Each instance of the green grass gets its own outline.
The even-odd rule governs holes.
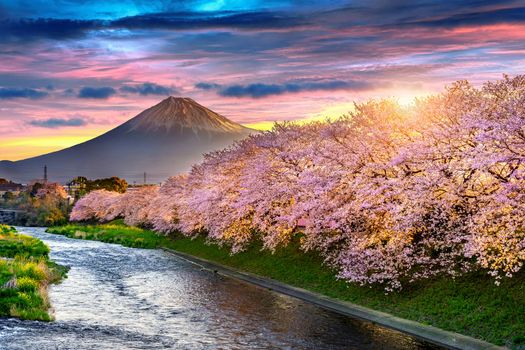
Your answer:
[[[47,286],[51,283],[58,283],[65,275],[66,269],[48,260],[49,248],[40,240],[29,236],[18,234],[14,228],[4,225],[0,225],[0,317],[17,317],[23,319],[48,321],[53,320],[48,311],[50,305],[47,296]]]
[[[398,292],[386,294],[381,287],[363,287],[335,279],[335,272],[322,264],[322,259],[314,253],[305,253],[299,250],[297,242],[277,250],[274,254],[261,250],[261,245],[254,243],[245,251],[231,256],[229,248],[207,243],[203,236],[192,239],[177,235],[169,237],[158,236],[154,232],[124,225],[120,221],[104,225],[69,225],[51,228],[47,231],[77,238],[99,240],[104,242],[117,243],[130,247],[153,248],[166,247],[179,251],[273,279],[342,300],[347,301],[392,314],[404,318],[482,339],[492,343],[522,349],[525,345],[525,272],[503,281],[500,286],[496,286],[493,279],[482,272],[471,273],[455,280],[445,277],[422,281],[406,287]]]

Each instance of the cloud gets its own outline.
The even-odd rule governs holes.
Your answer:
[[[327,91],[336,90],[352,90],[356,91],[365,90],[373,87],[373,84],[363,81],[352,81],[333,80],[329,81],[311,81],[293,82],[282,84],[271,84],[257,83],[246,85],[238,85],[222,86],[217,84],[207,83],[199,83],[194,86],[204,90],[217,90],[219,95],[227,97],[241,97],[262,98],[274,95],[280,95],[288,93],[297,93],[307,91],[318,91],[323,90]]]
[[[426,1],[415,7],[410,1],[356,1],[351,4],[341,0],[331,2],[331,6],[289,2],[288,11],[285,6],[268,6],[266,1],[254,6],[225,6],[218,6],[216,11],[202,11],[202,6],[191,5],[188,1],[165,2],[164,7],[154,1],[132,9],[125,6],[110,6],[106,10],[113,15],[105,16],[101,10],[105,5],[82,1],[74,4],[68,1],[60,5],[52,6],[39,4],[29,5],[25,4],[7,19],[9,12],[0,10],[0,41],[13,41],[23,43],[31,40],[46,39],[62,40],[84,37],[93,31],[117,38],[121,38],[123,34],[119,29],[152,31],[156,29],[172,31],[182,31],[198,29],[224,29],[232,32],[270,30],[288,31],[297,28],[314,31],[324,28],[346,29],[351,28],[376,27],[380,30],[383,26],[395,28],[400,25],[406,27],[452,27],[460,25],[469,25],[503,23],[522,23],[525,19],[525,7],[519,7],[514,0],[503,0],[498,2],[498,6],[483,0],[467,0],[446,2],[435,0]],[[93,11],[86,11],[81,15],[67,7],[77,9],[83,6],[92,7]]]
[[[87,124],[85,120],[81,118],[76,117],[74,118],[65,119],[63,118],[52,118],[40,120],[33,120],[28,123],[32,125],[38,127],[51,128],[57,128],[70,126],[74,127],[83,126]]]
[[[210,12],[188,11],[180,11],[178,12],[167,12],[151,13],[124,17],[112,20],[84,19],[31,18],[11,19],[0,19],[0,30],[3,34],[0,41],[7,42],[18,42],[22,43],[41,39],[52,39],[56,40],[73,39],[86,36],[89,31],[105,31],[117,29],[125,29],[132,30],[139,29],[186,30],[206,28],[224,28],[250,30],[265,29],[280,29],[291,28],[307,24],[306,18],[292,16],[284,13],[267,11],[220,11]]]
[[[40,18],[36,19],[0,20],[0,30],[3,34],[0,40],[5,41],[22,41],[35,40],[44,38],[60,40],[81,37],[89,30],[102,28],[104,24],[100,21],[86,20],[56,19],[47,19]]]
[[[116,94],[116,90],[114,88],[110,87],[84,87],[79,90],[78,97],[81,98],[104,99],[106,99],[115,94]]]
[[[120,88],[120,92],[139,94],[144,96],[149,95],[169,95],[177,91],[175,88],[160,85],[153,83],[144,83],[139,85],[126,85]]]
[[[38,99],[46,97],[48,94],[47,92],[34,89],[26,88],[0,88],[0,99],[8,99],[21,98]]]
[[[436,19],[431,18],[429,19],[422,19],[403,23],[410,26],[441,27],[450,28],[460,26],[466,26],[485,25],[499,23],[523,23],[525,20],[525,7],[516,7],[512,8],[497,9],[489,11],[478,11],[466,13],[454,14]]]
[[[108,26],[128,29],[145,28],[153,28],[177,30],[181,30],[203,28],[225,28],[246,29],[244,30],[265,28],[278,29],[291,28],[305,25],[309,23],[306,17],[294,16],[283,12],[261,11],[222,11],[208,12],[187,11],[183,12],[166,12],[146,14],[126,17],[112,21]]]
[[[106,20],[139,14],[162,12],[175,12],[188,11],[203,12],[226,11],[257,11],[263,9],[294,9],[297,5],[304,6],[304,1],[294,0],[230,0],[226,1],[222,0],[124,0],[118,1],[96,0],[43,0],[21,1],[5,1],[0,1],[0,16],[3,14],[18,18],[39,16],[43,18],[94,18]],[[327,8],[328,4],[308,4],[305,6]],[[331,0],[330,4],[346,3],[347,0]]]
[[[221,85],[213,83],[200,82],[196,84],[195,83],[195,87],[202,90],[210,90],[217,89],[221,87]]]

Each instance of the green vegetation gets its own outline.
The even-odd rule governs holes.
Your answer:
[[[231,256],[229,248],[207,243],[205,238],[200,236],[192,239],[178,235],[167,237],[159,236],[152,231],[126,226],[119,220],[105,225],[85,225],[73,224],[48,229],[48,232],[60,234],[75,238],[87,239],[120,244],[131,247],[152,248],[166,247],[235,268],[271,278],[285,283],[385,312],[404,318],[482,339],[495,344],[519,347],[525,345],[525,274],[521,273],[510,279],[503,280],[500,286],[496,286],[493,279],[483,273],[473,273],[454,280],[450,278],[437,278],[419,282],[404,289],[387,295],[381,287],[372,288],[355,285],[336,279],[334,271],[322,265],[322,260],[315,254],[298,251],[298,242],[277,250],[274,254],[261,250],[261,244],[253,244],[245,251]]]
[[[100,225],[92,225],[70,224],[63,226],[49,227],[46,232],[57,234],[61,234],[71,238],[73,238],[102,241],[103,242],[120,244],[128,247],[154,249],[164,246],[172,241],[166,237],[160,236],[152,231],[135,227],[125,226],[121,220],[116,220],[108,224]]]
[[[92,191],[97,190],[104,190],[122,193],[125,193],[128,187],[128,183],[123,179],[117,177],[113,177],[100,179],[90,180],[83,176],[79,176],[67,183],[70,194],[77,200],[86,194]]]
[[[14,228],[4,225],[0,225],[0,317],[10,316],[24,319],[49,321],[53,318],[47,312],[50,305],[47,296],[47,286],[51,283],[57,283],[65,276],[66,268],[59,266],[48,259],[49,249],[41,240],[29,236],[18,234]]]
[[[42,183],[36,182],[26,187],[23,191],[17,193],[7,192],[0,201],[0,207],[10,209],[16,209],[21,211],[16,220],[13,224],[24,226],[47,226],[58,225],[66,223],[69,215],[70,207],[66,192],[60,184],[56,183]]]

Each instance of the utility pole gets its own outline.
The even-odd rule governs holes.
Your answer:
[[[44,183],[47,183],[48,179],[47,170],[47,165],[45,165],[44,168]]]
[[[144,185],[146,185],[146,182],[147,176],[146,172],[144,172]]]

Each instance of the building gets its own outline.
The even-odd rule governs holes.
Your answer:
[[[25,188],[24,185],[16,183],[5,181],[0,181],[0,197],[2,197],[5,193],[10,192],[16,195],[18,195]]]

